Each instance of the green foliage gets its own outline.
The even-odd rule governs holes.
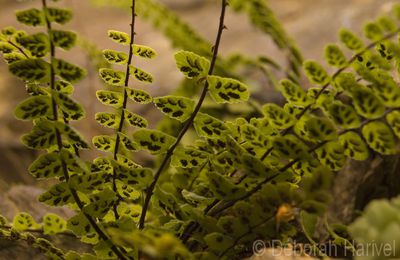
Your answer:
[[[85,70],[56,56],[55,47],[69,51],[76,43],[78,35],[63,28],[52,29],[53,22],[63,26],[73,18],[70,10],[45,6],[16,13],[17,20],[25,25],[40,26],[33,35],[10,27],[2,30],[0,36],[0,50],[12,74],[24,81],[29,97],[16,106],[15,117],[33,122],[32,130],[21,138],[27,147],[44,151],[29,167],[29,172],[37,179],[53,179],[50,185],[38,200],[50,206],[69,206],[77,212],[67,221],[53,214],[44,215],[43,223],[36,223],[27,212],[16,215],[11,225],[0,217],[0,236],[30,239],[49,256],[58,259],[136,259],[139,253],[145,258],[190,259],[227,259],[245,255],[256,239],[268,241],[306,238],[312,244],[314,255],[324,255],[318,249],[319,238],[316,230],[330,203],[329,190],[333,174],[343,168],[349,158],[362,161],[373,155],[398,154],[400,133],[400,94],[395,70],[400,62],[398,42],[391,39],[400,30],[388,15],[366,24],[364,34],[373,43],[366,43],[347,29],[339,31],[339,40],[355,54],[349,58],[338,44],[328,44],[324,51],[327,65],[336,69],[333,73],[315,61],[303,61],[294,43],[287,35],[269,7],[261,0],[240,1],[230,0],[230,7],[249,16],[251,23],[272,37],[275,44],[288,55],[287,79],[277,80],[269,67],[280,70],[281,66],[267,57],[249,58],[241,54],[224,60],[218,56],[219,38],[223,33],[226,2],[222,0],[220,27],[214,48],[164,6],[150,0],[132,1],[131,34],[110,29],[107,36],[120,48],[95,51],[105,60],[99,68],[99,75],[108,88],[96,91],[96,98],[110,110],[95,113],[95,120],[109,131],[92,137],[93,146],[104,153],[90,162],[80,157],[80,150],[89,148],[88,144],[68,122],[85,118],[85,109],[73,98],[74,84],[86,76]],[[172,39],[174,45],[185,48],[174,55],[177,68],[183,75],[185,88],[174,94],[156,97],[147,92],[146,85],[155,81],[151,74],[138,67],[137,58],[152,63],[157,54],[151,47],[136,44],[135,10]],[[270,103],[258,105],[250,95],[252,81],[246,74],[236,77],[238,66],[261,70],[279,90],[286,102],[282,105]],[[31,238],[30,232],[41,232],[47,235],[66,234],[75,236],[91,246],[96,255],[61,251],[45,239]],[[164,116],[163,127],[153,130],[145,117],[130,110],[131,105],[149,109],[151,102]],[[338,234],[339,226],[325,224],[333,243],[342,245],[348,240]],[[299,84],[302,70],[313,86],[306,90]],[[143,149],[153,155],[142,165],[136,162]],[[127,2],[117,0],[112,4],[125,6]]]

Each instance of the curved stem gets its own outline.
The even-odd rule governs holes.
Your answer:
[[[136,18],[135,9],[136,1],[132,0],[131,10],[130,39],[128,59],[126,69],[124,87],[123,103],[122,106],[121,116],[118,128],[116,132],[116,140],[114,148],[113,156],[114,160],[117,160],[118,153],[120,145],[120,137],[119,133],[123,130],[125,118],[125,110],[127,106],[128,95],[126,89],[129,85],[130,73],[130,66],[132,62],[133,54],[133,48],[135,37],[135,31],[134,33],[135,26],[135,22]],[[116,181],[117,177],[117,173],[114,168],[113,173],[113,191],[117,193]],[[120,201],[120,198],[118,198],[117,202],[114,204],[113,209],[116,219],[119,219],[119,215],[117,211],[117,207]]]
[[[77,191],[69,186],[70,191],[72,196],[83,214],[89,222],[101,239],[107,241],[111,241],[108,237],[103,231],[97,223],[95,219],[88,214],[83,211],[84,203],[80,199],[77,193]],[[53,42],[50,38],[50,63],[51,67],[50,72],[50,86],[51,90],[55,90],[55,79],[56,77],[53,65],[55,58],[55,47]],[[45,12],[45,18],[46,22],[47,32],[50,35],[52,28],[51,23],[47,15],[47,4],[46,0],[42,0],[42,5]],[[60,131],[56,128],[56,137],[58,149],[59,153],[63,148],[62,138]],[[53,121],[58,122],[58,109],[56,103],[52,95]],[[68,184],[69,178],[69,174],[68,170],[67,165],[61,157],[61,163],[65,180]],[[110,249],[121,259],[127,259],[114,244]]]
[[[167,164],[174,151],[186,133],[192,125],[195,118],[198,113],[199,112],[208,91],[208,83],[206,82],[196,106],[190,118],[186,122],[184,126],[180,132],[175,142],[168,150],[163,160],[154,177],[153,181],[150,185],[146,192],[146,197],[143,205],[142,210],[141,216],[139,222],[139,229],[143,229],[146,216],[151,198],[156,185],[158,180],[160,176]],[[213,54],[209,70],[207,75],[212,75],[213,73],[217,57],[223,30],[225,28],[224,24],[226,5],[227,5],[226,0],[221,0],[222,4],[218,31],[214,47],[213,48]]]

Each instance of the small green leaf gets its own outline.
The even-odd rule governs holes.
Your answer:
[[[51,213],[47,213],[43,218],[43,228],[44,234],[49,235],[53,235],[65,231],[67,226],[67,222],[64,219],[57,215]]]
[[[134,76],[138,81],[146,83],[152,83],[153,81],[153,76],[150,74],[138,68],[131,66],[130,67],[130,74]]]
[[[147,188],[150,183],[152,182],[153,178],[153,173],[151,169],[147,168],[133,168],[135,169],[125,167],[121,165],[120,164],[117,168],[116,172],[118,173],[116,177],[118,180],[125,184],[133,187],[133,188],[141,190]]]
[[[218,119],[207,114],[202,113],[198,113],[194,120],[194,127],[198,135],[198,136],[207,138],[212,139],[221,139],[226,133],[228,129],[227,128],[223,122]]]
[[[50,22],[55,22],[62,25],[67,23],[71,20],[73,15],[71,10],[67,9],[65,9],[50,7],[51,8],[47,8],[46,13],[48,18]]]
[[[94,217],[101,218],[111,209],[117,199],[115,192],[107,188],[102,191],[94,194],[90,197],[90,203],[83,208],[83,212],[84,212],[89,215]]]
[[[96,95],[99,101],[106,105],[112,106],[116,108],[118,108],[122,107],[123,101],[123,94],[119,92],[102,90],[100,90],[96,92]]]
[[[202,166],[206,161],[207,161],[208,157],[207,153],[204,152],[194,148],[186,147],[185,148],[181,147],[176,149],[171,159],[171,165],[175,167],[188,168],[193,168]]]
[[[92,142],[94,146],[98,149],[102,151],[108,152],[112,152],[114,150],[115,144],[115,138],[112,137],[107,135],[101,135],[93,137]]]
[[[347,60],[341,49],[336,45],[334,44],[330,44],[326,46],[324,50],[325,54],[325,59],[329,65],[333,66],[337,68],[345,68],[343,67],[347,66]]]
[[[108,37],[115,42],[124,45],[129,45],[130,39],[129,35],[123,32],[113,30],[109,30],[108,33]]]
[[[139,115],[138,115],[127,110],[124,111],[126,120],[131,126],[142,128],[146,128],[148,127],[148,123],[147,120]]]
[[[44,193],[39,196],[39,201],[48,205],[53,206],[62,206],[70,203],[74,203],[75,201],[66,182],[63,182],[52,186]]]
[[[30,214],[23,212],[22,212],[14,216],[13,223],[13,228],[14,228],[19,231],[24,231],[30,229],[35,229],[39,227],[39,226]]]
[[[23,54],[19,53],[7,53],[3,54],[3,57],[7,64],[11,64],[18,61],[25,60],[26,58]]]
[[[36,178],[40,179],[44,178],[59,177],[63,176],[63,171],[59,153],[57,152],[52,152],[40,156],[31,164],[29,168],[29,172]]]
[[[210,171],[206,173],[208,177],[209,185],[209,187],[214,194],[215,197],[219,199],[230,200],[238,199],[246,194],[246,190],[241,186],[235,185],[235,183],[230,178],[215,172]]]
[[[18,49],[11,44],[6,42],[1,41],[3,42],[0,42],[0,53],[7,54],[9,54]]]
[[[400,139],[400,111],[393,111],[388,114],[387,113],[386,119],[389,125],[397,137]]]
[[[383,122],[379,121],[375,121],[367,124],[362,128],[362,134],[368,145],[371,148],[375,151],[381,154],[388,155],[396,153],[396,142],[395,137],[392,132],[388,125]]]
[[[26,84],[26,90],[29,95],[34,96],[47,95],[50,94],[46,91],[47,89],[42,87],[38,84],[34,83],[30,83]]]
[[[247,232],[249,231],[249,227],[243,223],[240,219],[235,216],[231,216],[227,215],[229,216],[223,216],[219,218],[218,222],[218,226],[222,228],[224,231],[224,233],[228,234],[234,237],[239,237],[243,235]]]
[[[110,176],[111,177],[108,173],[104,172],[98,172],[100,173],[81,174],[75,174],[71,176],[68,182],[71,188],[85,193],[89,193],[94,192],[92,191],[96,189],[101,190],[104,188],[104,183],[109,180]]]
[[[78,103],[67,95],[53,90],[52,95],[53,97],[57,103],[62,112],[64,118],[68,120],[77,120],[81,119],[85,116],[85,112],[80,104]]]
[[[139,57],[151,59],[156,57],[157,55],[155,51],[151,48],[150,47],[136,44],[134,44],[133,47],[133,51],[134,55],[141,56]]]
[[[51,147],[52,146],[57,144],[55,127],[53,123],[50,121],[42,119],[39,119],[41,120],[37,121],[30,133],[24,135],[22,138],[22,142],[28,147],[34,149],[47,149]]]
[[[303,67],[308,78],[312,83],[322,86],[329,84],[330,80],[331,80],[325,69],[319,64],[317,62],[309,60],[310,61],[306,61],[303,63]]]
[[[360,135],[355,132],[351,131],[343,134],[339,136],[339,140],[340,144],[344,147],[344,151],[345,155],[355,160],[359,160],[361,161],[366,160],[369,156],[369,151],[367,146],[360,136]]]
[[[96,234],[94,229],[91,225],[90,223],[85,216],[83,212],[80,212],[80,213],[71,218],[67,221],[67,228],[72,231],[72,232],[78,236],[82,236],[86,235],[87,236]]]
[[[43,57],[50,51],[50,44],[48,36],[44,33],[38,33],[30,35],[29,35],[18,38],[18,42],[21,46],[30,51],[30,52],[33,56],[38,58]]]
[[[48,82],[50,78],[50,71],[51,69],[50,64],[40,59],[25,59],[27,60],[22,60],[14,62],[9,65],[9,69],[12,74],[16,76],[25,81],[31,82],[44,83]]]
[[[121,119],[120,115],[113,113],[100,112],[95,114],[95,120],[100,124],[106,127],[114,129],[118,129],[120,123],[120,119]]]
[[[330,141],[325,144],[321,147],[316,150],[315,152],[320,162],[334,171],[338,171],[338,170],[342,169],[346,162],[346,158],[344,154],[344,150],[343,146],[336,141]]]
[[[235,241],[232,238],[220,233],[215,232],[213,233],[207,234],[204,238],[205,241],[208,246],[211,250],[214,250],[220,252],[225,250],[234,245]]]
[[[115,64],[121,64],[119,65],[127,64],[128,59],[128,55],[123,52],[118,52],[113,50],[105,49],[107,50],[103,50],[103,55],[106,60],[110,63]]]
[[[332,102],[327,108],[328,112],[328,116],[339,126],[344,129],[349,129],[358,128],[361,124],[361,119],[356,112],[352,106],[344,104],[342,102],[335,100],[337,101]]]
[[[339,37],[341,42],[349,49],[355,51],[361,51],[364,47],[364,43],[356,36],[350,31],[348,29],[342,28],[339,32]]]
[[[289,134],[289,135],[282,136],[278,136],[273,138],[273,147],[284,157],[290,159],[303,158],[308,159],[309,155],[307,147],[303,142],[294,136]]]
[[[138,148],[136,144],[126,135],[123,133],[119,132],[118,134],[120,138],[121,143],[122,143],[127,150],[132,151],[136,151]]]
[[[86,75],[86,71],[83,69],[77,66],[60,59],[54,59],[54,70],[55,74],[59,76],[63,79],[71,83],[74,83],[79,81],[83,79]]]
[[[129,98],[134,101],[140,104],[147,104],[151,102],[152,102],[152,98],[150,94],[142,90],[129,88],[126,88],[126,91]]]
[[[30,120],[43,117],[50,117],[52,116],[52,112],[51,99],[49,96],[45,95],[40,95],[42,96],[34,96],[27,99],[21,103],[17,105],[17,106],[14,112],[15,117],[21,120]]]
[[[209,67],[210,67],[210,62],[206,59],[192,52],[186,51],[180,51],[175,54],[175,58],[178,69],[187,77],[190,78],[203,77],[207,75]]]
[[[262,109],[263,113],[273,127],[279,130],[287,129],[295,124],[295,120],[292,115],[288,113],[283,109],[277,105],[275,104],[267,104],[262,107]]]
[[[312,100],[307,96],[305,91],[297,84],[288,79],[284,79],[279,82],[279,90],[286,99],[289,102],[295,105],[301,106],[305,106],[311,103]]]
[[[124,86],[125,84],[125,78],[126,76],[124,72],[106,68],[102,68],[99,72],[100,76],[103,80],[106,83],[113,86]]]
[[[312,140],[319,142],[321,142],[329,140],[333,140],[337,138],[337,132],[333,124],[327,119],[319,117],[312,117],[308,119],[305,122],[304,130],[306,135]]]
[[[37,26],[44,25],[45,23],[45,18],[43,12],[35,8],[31,8],[23,11],[17,11],[16,13],[16,17],[19,22],[29,26]]]
[[[55,90],[61,93],[66,95],[70,95],[74,92],[74,88],[71,83],[70,83],[66,81],[61,80],[57,80],[55,83],[55,87],[54,85]]]
[[[133,135],[134,140],[139,146],[142,149],[148,150],[151,154],[160,154],[166,152],[175,141],[175,137],[173,137],[162,132],[155,130],[144,129],[140,129],[136,131],[135,131]]]
[[[242,83],[234,79],[218,77],[219,76],[207,76],[207,80],[210,94],[214,100],[218,103],[235,103],[249,100],[248,99],[250,94],[249,95],[248,87]]]
[[[381,100],[374,94],[372,90],[362,86],[358,87],[358,88],[351,91],[351,95],[353,99],[353,104],[357,112],[362,116],[368,119],[375,119],[381,117],[385,111],[385,107]]]
[[[77,148],[84,149],[88,149],[89,147],[88,145],[79,133],[71,126],[70,125],[63,122],[56,122],[56,126],[62,136],[67,139],[70,143],[71,144],[75,145]]]
[[[124,183],[118,181],[116,182],[117,192],[121,197],[132,200],[136,200],[141,197],[141,192],[130,186]]]
[[[185,97],[177,96],[166,96],[162,97],[158,97],[153,99],[153,101],[157,108],[162,112],[168,116],[181,122],[185,122],[188,118],[189,119],[194,110],[195,102],[191,99]]]
[[[76,33],[69,31],[57,30],[54,30],[50,31],[50,38],[52,41],[54,45],[54,46],[59,47],[65,50],[69,50],[73,47],[74,47],[76,43],[77,37]]]
[[[140,168],[141,166],[133,161],[127,157],[120,154],[118,154],[117,157],[117,163],[121,165],[130,169],[135,168]]]
[[[369,22],[365,24],[363,29],[364,31],[364,35],[369,39],[372,41],[376,41],[380,40],[383,36],[383,32],[384,33],[379,25],[373,22]]]

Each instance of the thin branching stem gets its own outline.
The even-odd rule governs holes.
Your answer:
[[[88,214],[83,211],[84,204],[79,197],[76,190],[70,187],[69,188],[72,196],[80,209],[91,225],[102,240],[106,241],[110,240],[97,223],[95,219]],[[53,41],[50,39],[50,75],[50,86],[51,90],[55,91],[55,81],[56,77],[54,69],[55,51],[55,47]],[[46,0],[42,0],[42,5],[46,15],[45,16],[47,32],[50,35],[52,29],[52,25],[47,15],[47,4]],[[56,103],[52,95],[53,120],[54,122],[58,122],[58,109]],[[60,153],[63,148],[62,138],[60,132],[56,127],[56,135],[58,150]],[[61,163],[64,176],[66,182],[68,183],[69,179],[69,174],[68,170],[67,165],[61,157]],[[112,245],[111,250],[121,259],[127,259],[124,255],[115,245]]]
[[[123,101],[120,120],[118,128],[116,134],[116,138],[113,155],[114,160],[118,160],[118,155],[120,144],[120,137],[119,133],[123,130],[125,118],[125,109],[127,108],[128,94],[126,89],[129,85],[130,73],[131,68],[130,67],[133,57],[133,48],[135,37],[135,23],[136,17],[135,10],[136,0],[132,0],[131,11],[130,37],[129,51],[127,64],[126,69],[124,86],[123,95]],[[116,181],[117,177],[117,173],[114,167],[113,174],[113,191],[117,193]],[[117,207],[119,203],[120,199],[119,197],[117,201],[113,207],[113,211],[116,219],[119,219],[119,215],[117,211]]]
[[[150,185],[146,191],[146,197],[143,205],[142,210],[141,216],[139,222],[139,229],[143,229],[145,221],[146,216],[152,195],[158,180],[165,167],[166,167],[174,151],[186,133],[192,125],[195,118],[203,104],[205,98],[208,91],[208,84],[206,81],[199,99],[195,108],[190,118],[186,121],[175,142],[168,150],[163,160],[154,177],[153,181]],[[221,0],[222,4],[220,17],[219,26],[215,43],[213,49],[213,54],[209,70],[207,75],[212,75],[214,71],[215,64],[217,59],[218,53],[219,48],[223,30],[225,27],[224,22],[225,18],[226,4],[227,6],[226,0]]]

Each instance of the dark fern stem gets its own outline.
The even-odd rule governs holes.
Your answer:
[[[105,241],[110,241],[110,240],[97,223],[95,219],[88,214],[83,211],[84,204],[79,197],[76,190],[70,187],[69,188],[72,195],[79,208],[92,226],[98,234],[101,239]],[[55,82],[56,76],[54,71],[55,47],[53,42],[50,38],[50,64],[51,62],[50,71],[50,88],[55,91]],[[67,165],[65,161],[61,157],[61,163],[65,181],[68,182],[70,178]],[[60,153],[63,148],[63,144],[61,135],[60,131],[56,128],[56,135],[58,150]],[[52,96],[53,121],[58,121],[58,108],[56,102]],[[121,259],[127,259],[121,251],[114,244],[110,249]],[[47,33],[50,34],[52,29],[51,21],[49,19],[46,15],[45,18],[47,30]],[[43,10],[47,13],[48,8],[46,0],[42,0]]]
[[[206,82],[202,91],[201,95],[193,112],[190,117],[186,122],[179,134],[175,142],[168,150],[163,160],[154,177],[154,179],[146,191],[146,195],[141,214],[139,222],[139,229],[143,229],[145,221],[146,216],[152,195],[158,180],[164,169],[167,165],[175,149],[179,144],[181,140],[192,125],[194,120],[196,116],[200,110],[207,93],[208,89],[208,83]],[[222,4],[219,25],[218,31],[215,43],[213,49],[213,55],[211,60],[211,64],[207,75],[212,75],[214,71],[223,30],[226,28],[224,24],[225,17],[225,13],[227,4],[226,0],[221,0]]]

